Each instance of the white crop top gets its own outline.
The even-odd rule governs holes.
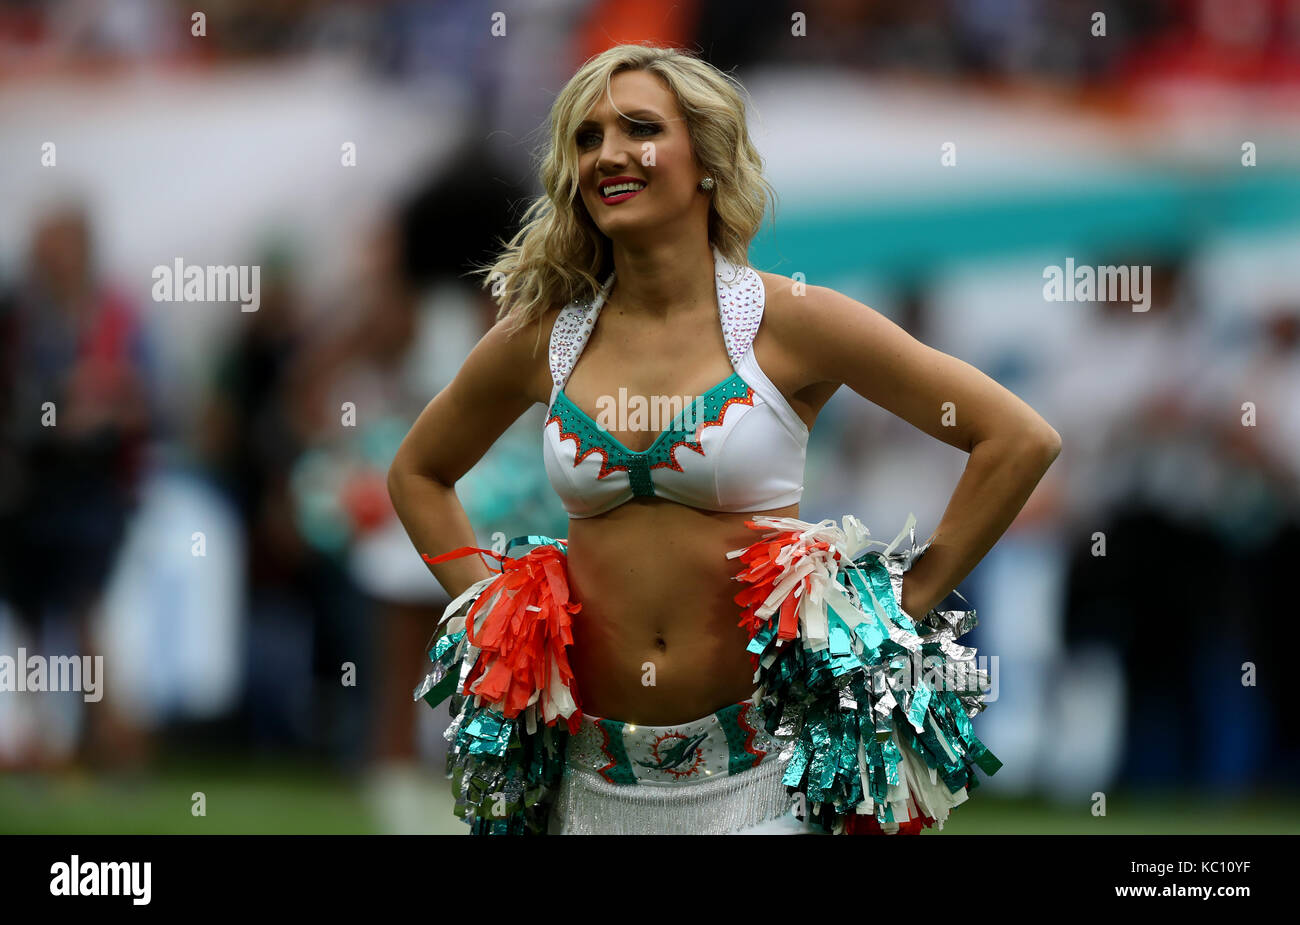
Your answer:
[[[588,339],[615,278],[612,271],[595,298],[574,301],[560,310],[551,334],[549,352],[554,385],[543,433],[543,456],[548,477],[571,519],[597,516],[637,496],[655,496],[700,509],[733,512],[772,510],[800,501],[809,429],[758,365],[751,345],[764,313],[765,291],[760,275],[751,267],[736,268],[714,248],[715,278],[719,314],[733,374],[682,409],[680,397],[671,423],[645,452],[631,451],[567,398],[563,390]]]

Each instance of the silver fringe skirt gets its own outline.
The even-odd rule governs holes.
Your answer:
[[[812,832],[793,816],[792,801],[781,781],[791,752],[782,753],[784,742],[761,729],[756,703],[747,699],[694,721],[670,726],[647,726],[583,714],[579,732],[568,740],[565,771],[549,819],[548,834],[743,834],[743,830],[759,827],[755,834]]]

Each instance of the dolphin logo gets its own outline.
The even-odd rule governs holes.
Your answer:
[[[707,733],[701,733],[689,738],[682,738],[668,749],[658,762],[637,761],[638,765],[658,770],[672,770],[693,759],[697,748],[701,742],[707,738]]]

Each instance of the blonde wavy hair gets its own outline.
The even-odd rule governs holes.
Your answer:
[[[769,199],[775,211],[776,193],[764,176],[761,159],[748,134],[743,88],[733,78],[684,50],[643,44],[620,44],[590,58],[560,91],[550,111],[548,140],[540,154],[539,174],[544,192],[524,212],[521,229],[506,243],[495,261],[475,268],[499,306],[496,320],[507,317],[507,332],[518,331],[553,308],[598,292],[604,278],[613,267],[611,242],[593,223],[579,194],[578,157],[574,140],[578,125],[585,120],[603,94],[607,99],[613,74],[640,69],[657,75],[670,87],[685,118],[692,150],[708,176],[715,180],[708,220],[709,243],[736,266],[748,266],[748,245],[758,231]]]

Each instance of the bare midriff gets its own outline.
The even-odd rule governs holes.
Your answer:
[[[798,517],[798,504],[762,512],[727,513],[700,510],[657,498],[634,498],[601,516],[569,520],[568,567],[571,590],[583,607],[574,619],[574,644],[568,652],[585,714],[655,726],[689,722],[750,697],[756,688],[746,630],[739,626],[741,609],[733,597],[747,586],[733,579],[743,564],[725,553],[754,543],[763,532],[745,526],[745,521],[761,515]]]

